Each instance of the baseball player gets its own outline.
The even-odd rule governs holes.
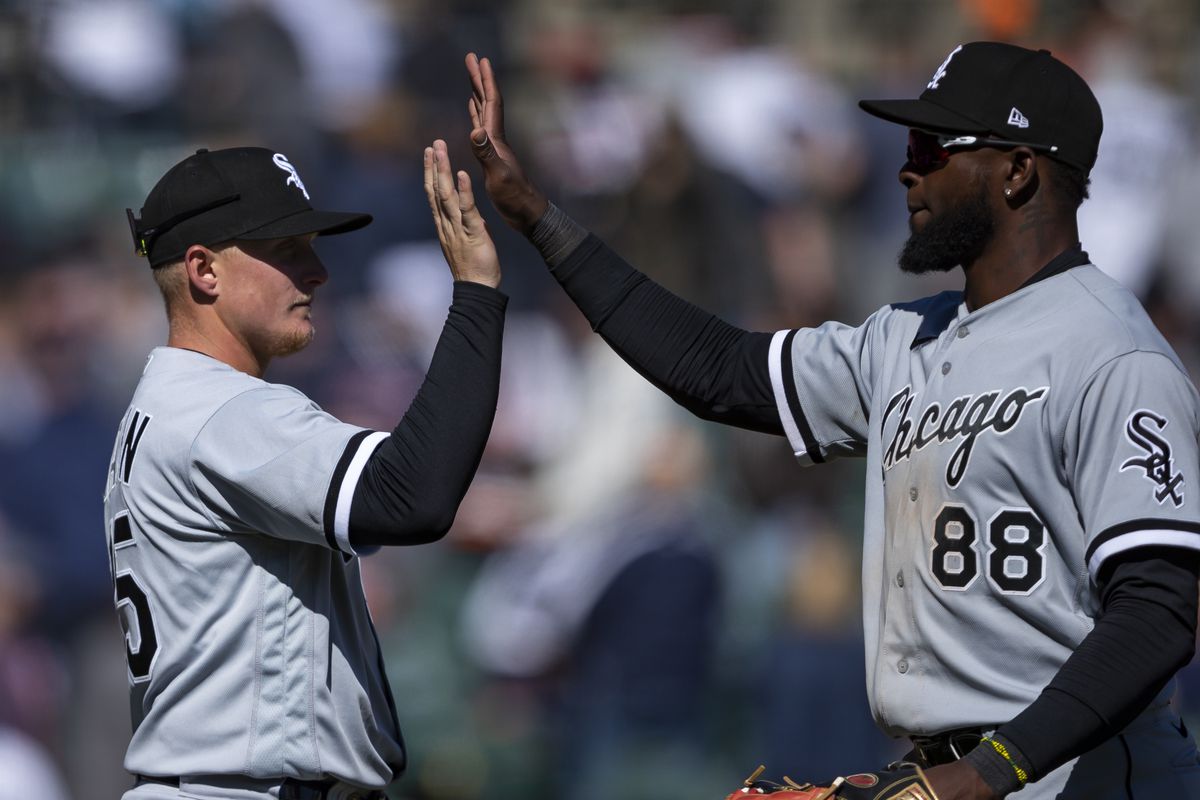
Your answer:
[[[491,198],[505,219],[538,247],[559,282],[605,340],[649,380],[701,417],[785,436],[802,464],[855,455],[867,459],[863,579],[869,701],[880,728],[913,741],[908,760],[926,769],[919,786],[876,794],[871,774],[846,781],[834,796],[974,798],[1200,798],[1200,764],[1194,743],[1170,705],[1174,675],[1193,655],[1200,567],[1200,405],[1181,363],[1130,293],[1093,266],[1078,240],[1075,220],[1101,140],[1101,109],[1083,79],[1048,52],[977,41],[953,49],[916,100],[862,101],[865,111],[908,128],[908,152],[900,171],[912,230],[899,261],[908,273],[963,268],[964,290],[883,307],[857,327],[831,322],[816,328],[755,334],[732,327],[654,285],[555,207],[526,178],[504,135],[501,97],[489,63],[470,54],[472,141]]]
[[[497,290],[501,270],[463,173],[456,187],[443,141],[425,150],[425,187],[454,284],[453,301],[425,382],[393,431],[366,430],[333,418],[295,389],[262,379],[271,359],[301,350],[314,337],[312,302],[328,274],[312,248],[313,236],[350,232],[371,222],[369,215],[314,210],[300,173],[284,154],[251,147],[196,152],[169,170],[151,191],[138,219],[128,211],[137,251],[147,258],[167,303],[169,343],[152,351],[117,435],[106,488],[106,526],[117,607],[126,636],[133,731],[125,765],[137,782],[124,798],[275,798],[297,800],[378,798],[405,766],[405,748],[360,579],[359,555],[379,546],[430,543],[445,534],[478,464],[495,413],[506,297]]]

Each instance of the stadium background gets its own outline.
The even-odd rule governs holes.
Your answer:
[[[877,306],[955,284],[957,277],[905,278],[893,265],[907,224],[897,175],[904,133],[856,111],[856,98],[910,95],[956,42],[993,37],[1052,49],[1088,77],[1105,107],[1106,129],[1081,236],[1093,259],[1138,291],[1191,369],[1200,376],[1200,138],[1200,11],[1193,0],[677,0],[656,2],[563,0],[6,0],[0,3],[0,623],[0,798],[116,798],[129,782],[120,765],[129,730],[123,656],[104,548],[100,498],[114,430],[148,350],[166,337],[160,299],[130,244],[123,209],[138,206],[158,174],[196,148],[263,143],[289,155],[318,204],[373,212],[377,222],[362,233],[317,243],[332,275],[313,312],[321,333],[308,352],[273,365],[269,378],[298,386],[334,415],[388,430],[415,392],[449,302],[449,283],[420,185],[420,149],[436,136],[448,139],[456,164],[469,168],[463,52],[491,55],[507,92],[511,136],[549,195],[663,284],[742,326],[766,330],[836,319],[856,323]],[[500,411],[483,465],[448,539],[430,547],[386,551],[365,560],[366,582],[413,761],[395,797],[464,800],[498,796],[568,800],[717,797],[759,762],[796,776],[868,767],[898,753],[870,724],[863,693],[857,571],[862,467],[849,462],[802,472],[781,440],[694,424],[611,356],[559,295],[531,248],[492,218],[511,300]],[[1188,668],[1180,697],[1188,717],[1200,723],[1200,668]]]

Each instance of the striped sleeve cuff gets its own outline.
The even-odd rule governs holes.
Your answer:
[[[769,370],[775,400],[784,429],[795,456],[803,462],[812,463],[823,463],[825,459],[801,406],[795,382],[795,374],[792,361],[792,346],[796,330],[777,331],[772,339],[769,352]]]
[[[1094,580],[1105,560],[1116,554],[1141,547],[1150,546],[1177,547],[1200,551],[1200,523],[1180,520],[1146,518],[1125,522],[1109,527],[1096,536],[1087,549],[1086,560],[1089,572]]]
[[[368,459],[378,446],[390,435],[386,432],[362,431],[350,438],[332,476],[326,499],[324,515],[324,533],[330,548],[352,556],[357,554],[349,541],[349,525],[351,505],[355,490]]]

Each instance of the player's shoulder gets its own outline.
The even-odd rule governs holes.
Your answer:
[[[222,409],[236,402],[244,402],[251,397],[260,402],[275,399],[286,403],[305,404],[311,402],[301,392],[290,386],[270,383],[236,369],[218,360],[198,352],[171,347],[158,347],[150,355],[134,396],[133,405],[151,413],[157,412],[168,415],[182,425],[201,426]]]
[[[1178,362],[1174,352],[1138,299],[1129,289],[1094,265],[1088,264],[1070,270],[1062,275],[1066,289],[1071,295],[1069,305],[1064,303],[1064,310],[1069,307],[1071,323],[1079,336],[1086,338],[1092,358],[1098,360],[1108,359],[1135,352],[1158,353]]]

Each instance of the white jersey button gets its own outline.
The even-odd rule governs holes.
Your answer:
[[[958,329],[957,334],[957,338],[964,338],[969,335],[969,328],[964,326]]]
[[[907,661],[902,659],[898,662],[897,667],[899,674],[906,674],[908,670],[908,665]]]
[[[919,495],[918,491],[916,487],[911,487],[909,491],[910,500],[915,501],[917,500]]]
[[[902,571],[899,571],[896,576],[896,583],[898,587],[903,588],[904,586],[904,579]]]
[[[943,375],[948,374],[951,370],[951,365],[948,361],[942,364],[941,371]]]

